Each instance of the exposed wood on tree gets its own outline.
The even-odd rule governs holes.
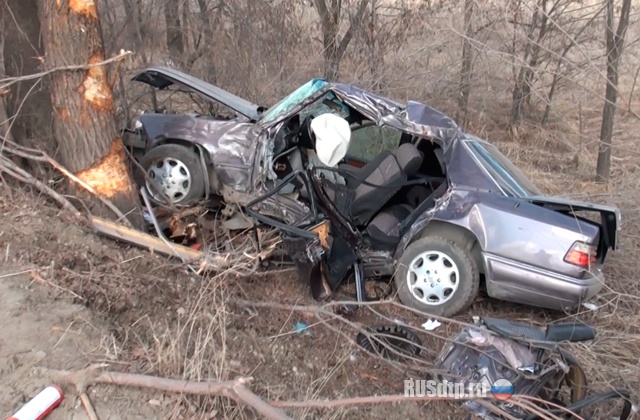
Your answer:
[[[608,182],[610,176],[611,160],[611,149],[616,103],[618,94],[619,68],[620,61],[624,46],[625,38],[629,20],[631,5],[631,0],[622,0],[622,5],[617,30],[614,31],[614,18],[615,0],[606,0],[606,17],[605,30],[607,65],[607,84],[605,94],[605,103],[603,108],[601,129],[596,172],[596,181],[603,183]]]
[[[143,223],[138,196],[130,175],[123,144],[115,125],[113,93],[104,66],[93,66],[87,70],[57,72],[52,74],[51,83],[54,124],[54,133],[58,143],[61,163],[100,195],[112,201],[129,219],[134,226],[141,227]],[[83,63],[95,64],[104,61],[104,50],[102,41],[97,2],[93,0],[39,0],[39,11],[47,57],[46,61],[47,67],[60,67]],[[97,214],[105,214],[109,210],[96,208]]]

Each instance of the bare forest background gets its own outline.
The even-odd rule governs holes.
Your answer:
[[[0,178],[4,200],[11,195],[2,174],[33,174],[46,185],[55,185],[53,172],[44,165],[50,155],[93,187],[91,173],[80,173],[118,150],[118,131],[151,105],[143,99],[148,90],[129,81],[135,72],[151,65],[167,65],[185,71],[261,105],[269,106],[314,76],[354,84],[400,101],[421,100],[454,117],[465,130],[499,146],[545,193],[616,205],[622,210],[621,249],[607,257],[607,284],[598,300],[599,310],[584,310],[577,316],[598,326],[599,339],[575,349],[595,389],[623,386],[639,394],[640,292],[637,276],[640,265],[640,140],[640,9],[640,0],[63,0],[0,0],[0,134],[11,148],[11,162],[0,149]],[[295,310],[283,304],[259,316],[229,310],[227,286],[241,284],[253,298],[267,302],[297,301],[308,292],[279,275],[247,285],[224,273],[206,285],[146,254],[135,261],[85,234],[56,233],[50,245],[38,245],[29,262],[51,267],[51,282],[57,281],[114,324],[104,340],[105,359],[134,361],[141,371],[193,380],[234,377],[239,371],[259,377],[258,392],[277,398],[304,399],[384,392],[367,386],[353,387],[350,350],[340,346],[334,328],[316,335],[318,343],[293,350],[293,339],[281,332]],[[550,320],[542,311],[482,301],[472,311],[515,319]],[[110,87],[104,107],[92,107],[71,93],[88,80],[105,81]],[[242,411],[212,399],[198,398],[174,403],[195,412],[219,412],[230,418]],[[43,230],[62,222],[43,219],[46,209],[6,203],[12,222],[24,208],[34,209],[31,224]],[[101,62],[124,52],[126,56],[83,80],[82,72],[50,72],[55,69]],[[77,241],[79,236],[88,242],[86,254],[62,257],[60,240]],[[366,418],[394,418],[396,407],[385,411],[363,411]],[[133,196],[131,191],[113,202],[125,214]],[[324,310],[305,306],[310,322]],[[73,18],[59,12],[60,4],[77,12]],[[440,336],[429,350],[431,356],[444,342]],[[124,167],[115,160],[110,173]],[[385,374],[379,374],[374,384],[384,383]],[[54,277],[53,258],[61,271]],[[359,418],[345,411],[345,418]]]
[[[169,65],[195,75],[253,101],[268,106],[310,78],[320,76],[358,85],[394,98],[423,100],[454,116],[466,130],[492,141],[512,140],[524,145],[543,141],[539,153],[559,151],[572,154],[573,162],[592,165],[602,139],[599,180],[608,180],[610,172],[609,144],[613,139],[614,169],[616,158],[630,157],[615,141],[615,114],[640,118],[636,111],[636,82],[639,71],[637,13],[630,0],[441,1],[431,0],[288,0],[266,1],[240,0],[112,0],[100,2],[98,8],[106,58],[124,49],[136,54],[112,71],[119,126],[123,126],[136,110],[133,106],[141,92],[129,90],[128,76],[134,71],[153,64]],[[34,73],[49,68],[40,33],[41,28],[36,0],[4,0],[3,65],[8,77]],[[39,143],[55,156],[57,141],[51,137],[51,110],[46,79],[14,84],[6,111],[16,117],[12,127],[16,138]],[[600,132],[586,128],[598,118],[602,124]],[[74,57],[66,57],[68,64],[74,64]]]

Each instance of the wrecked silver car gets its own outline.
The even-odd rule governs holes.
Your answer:
[[[246,216],[251,222],[278,228],[289,253],[298,266],[302,278],[309,282],[314,298],[326,298],[348,279],[354,278],[359,300],[367,300],[364,279],[393,277],[399,298],[404,304],[429,313],[452,316],[471,305],[483,283],[492,298],[556,309],[570,309],[595,296],[603,286],[602,267],[609,249],[616,248],[621,213],[616,208],[545,196],[496,146],[462,131],[450,118],[430,106],[412,101],[402,104],[350,85],[311,79],[268,110],[180,71],[156,66],[140,72],[132,79],[162,90],[175,88],[193,93],[233,111],[231,118],[195,113],[147,112],[139,115],[126,141],[147,174],[141,182],[158,202],[168,199],[179,205],[190,205],[197,201],[216,199],[230,211]],[[590,212],[599,216],[599,223],[583,216]]]

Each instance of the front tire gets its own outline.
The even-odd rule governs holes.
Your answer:
[[[145,187],[148,193],[155,201],[166,204],[166,201],[149,182],[152,182],[177,205],[190,205],[201,199],[205,193],[205,187],[204,172],[198,156],[195,152],[184,146],[176,144],[164,144],[152,149],[140,159],[140,164],[144,170],[149,180],[140,174],[137,180],[140,185]]]
[[[400,301],[405,305],[423,312],[446,317],[451,317],[460,313],[471,305],[478,293],[480,281],[478,267],[470,252],[462,246],[451,240],[438,236],[428,236],[419,239],[409,245],[399,260],[394,280]]]

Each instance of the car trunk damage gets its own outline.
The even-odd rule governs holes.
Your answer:
[[[566,199],[558,197],[533,196],[526,199],[531,203],[569,216],[579,217],[583,220],[588,220],[581,217],[581,214],[592,212],[600,214],[600,224],[601,232],[598,246],[603,258],[608,249],[616,250],[618,246],[618,232],[620,228],[621,214],[619,210],[615,207],[584,202]]]

